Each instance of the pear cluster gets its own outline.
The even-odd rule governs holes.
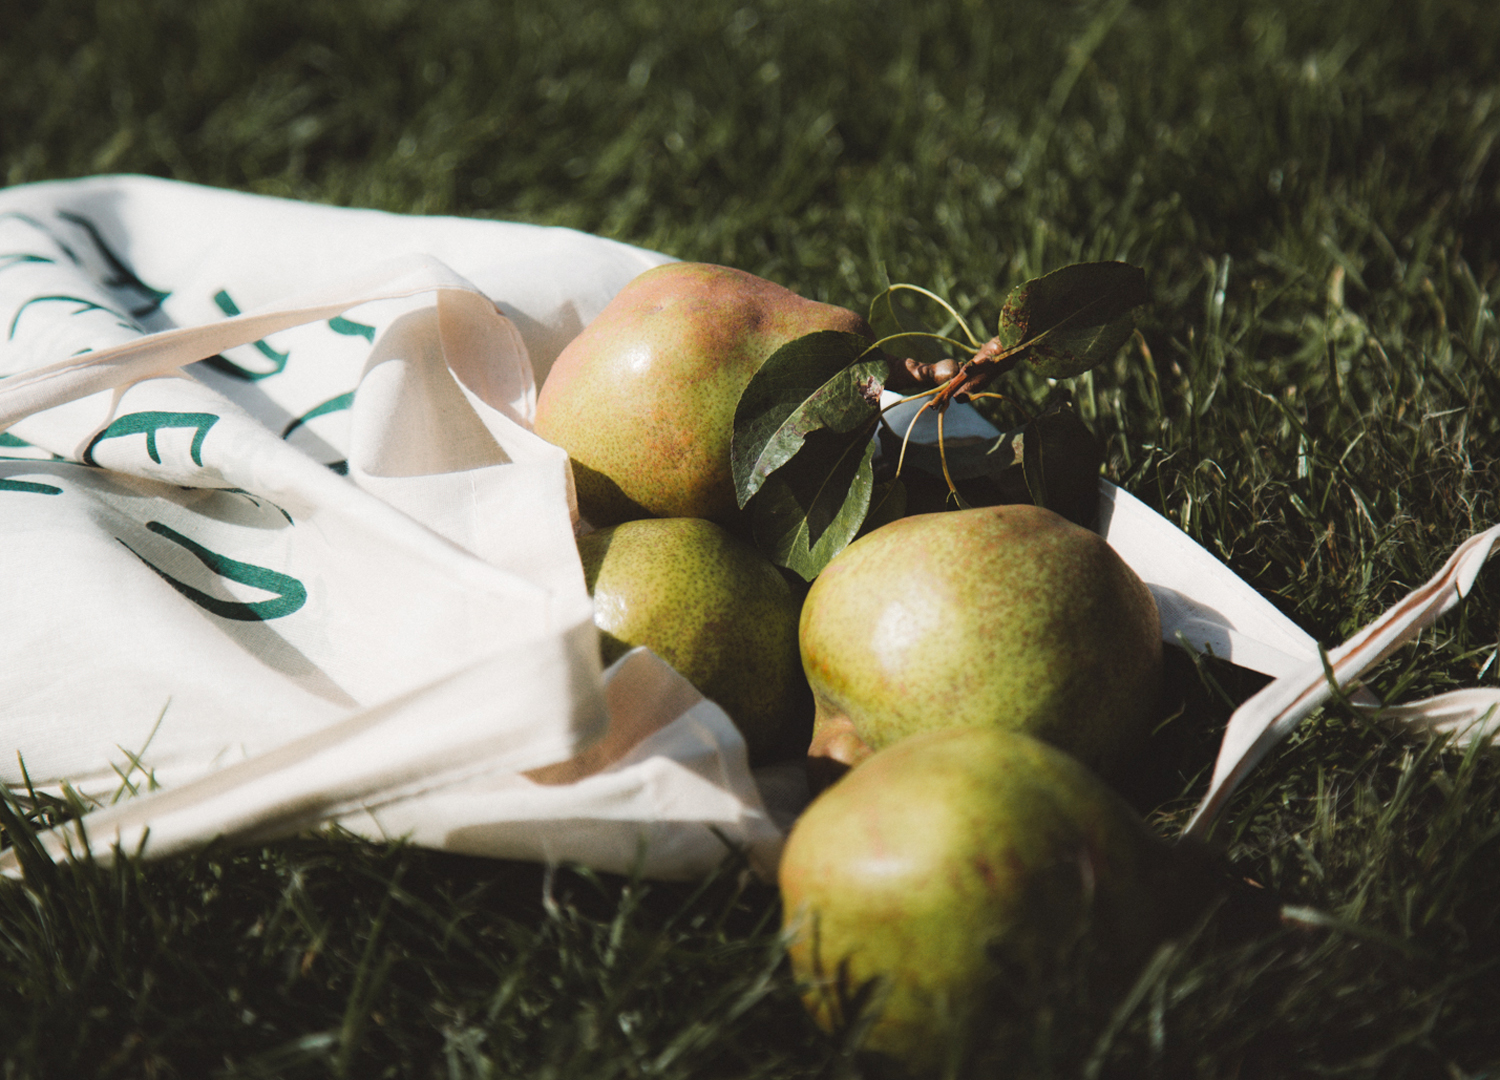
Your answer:
[[[752,763],[764,762],[805,740],[812,707],[796,647],[801,591],[755,549],[736,499],[729,461],[734,410],[750,378],[780,346],[811,332],[834,330],[872,336],[863,318],[845,309],[806,299],[781,286],[731,267],[673,262],[647,271],[631,281],[558,356],[539,391],[535,431],[568,452],[581,516],[595,531],[579,543],[607,663],[628,647],[649,646],[725,710],[746,740]]]
[[[832,559],[806,591],[756,552],[735,501],[728,449],[736,406],[751,377],[777,348],[800,336],[828,329],[871,336],[862,318],[727,267],[672,263],[632,281],[560,356],[540,392],[536,430],[570,454],[582,517],[597,530],[579,540],[607,661],[627,647],[647,644],[727,710],[759,762],[792,748],[806,758],[816,797],[792,830],[779,873],[794,965],[815,1018],[837,1026],[861,988],[877,987],[880,1009],[867,1043],[921,1073],[952,1064],[932,1047],[962,1047],[954,1035],[1003,999],[1006,981],[1043,979],[1062,948],[1088,933],[1107,942],[1113,970],[1126,971],[1158,932],[1154,892],[1164,848],[1096,773],[1122,769],[1144,743],[1159,709],[1162,651],[1158,615],[1150,591],[1099,536],[1040,507],[1018,504],[912,515],[875,527]]]
[[[1096,771],[1122,771],[1145,743],[1159,708],[1162,655],[1158,614],[1150,591],[1099,536],[1039,506],[1015,504],[902,517],[858,539],[831,561],[807,594],[800,621],[800,650],[817,705],[809,761],[814,782],[830,783],[794,825],[779,873],[793,961],[815,1016],[830,1027],[849,1022],[845,1006],[858,986],[877,986],[882,999],[866,1048],[894,1056],[918,1074],[944,1071],[964,1055],[970,1034],[999,1025],[1082,948],[1097,984],[1120,983],[1162,932],[1160,887],[1169,854]]]

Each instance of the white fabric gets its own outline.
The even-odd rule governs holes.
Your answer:
[[[361,833],[498,856],[564,859],[669,878],[701,874],[725,856],[725,837],[770,866],[780,841],[749,774],[742,741],[724,715],[646,653],[622,660],[635,693],[667,704],[604,761],[588,751],[610,723],[590,608],[575,547],[566,455],[530,433],[537,374],[625,282],[666,257],[566,230],[322,207],[135,177],[109,177],[0,190],[0,427],[7,427],[0,477],[0,781],[109,802],[130,789],[164,788],[86,818],[89,839],[103,856],[115,841],[160,853],[218,836],[274,835],[333,818]],[[562,785],[521,775],[568,758],[593,762]]]
[[[1470,537],[1459,546],[1432,578],[1336,648],[1272,682],[1238,708],[1228,722],[1208,791],[1185,829],[1185,835],[1204,836],[1209,833],[1237,786],[1276,744],[1339,689],[1351,688],[1362,674],[1411,640],[1458,604],[1471,590],[1478,573],[1500,542],[1500,525]],[[1500,732],[1494,720],[1500,708],[1500,692],[1492,688],[1470,688],[1391,708],[1370,707],[1371,715],[1388,722],[1449,735],[1453,745],[1463,747],[1478,739],[1494,740]]]

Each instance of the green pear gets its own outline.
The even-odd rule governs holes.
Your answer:
[[[731,525],[739,513],[730,466],[730,442],[736,405],[749,380],[771,354],[786,342],[819,330],[836,330],[872,336],[865,321],[851,311],[806,299],[781,286],[740,270],[708,264],[676,263],[653,268],[633,279],[561,353],[539,391],[535,432],[566,450],[571,458],[581,514],[596,527],[642,517],[700,517]]]
[[[811,761],[849,764],[910,734],[951,726],[997,726],[1031,734],[1073,753],[1092,768],[1108,774],[1144,744],[1159,710],[1162,663],[1159,617],[1151,592],[1100,536],[1038,506],[1012,504],[968,510],[914,515],[884,525],[856,541],[833,559],[812,586],[802,608],[800,653],[816,704]]]
[[[877,1012],[863,1048],[894,1057],[919,1076],[954,1066],[976,1036],[1002,1045],[1006,1034],[1025,1036],[1026,1008],[1051,991],[1060,975],[1085,979],[1090,992],[1118,991],[1164,933],[1188,927],[1205,899],[1201,891],[1177,887],[1176,850],[1157,838],[1111,788],[1069,755],[1028,736],[993,728],[956,728],[913,736],[872,755],[816,798],[793,826],[778,870],[791,962],[811,1014],[827,1030],[845,1026],[861,998]]]
[[[752,762],[768,761],[781,749],[789,727],[806,720],[807,692],[800,665],[797,642],[799,600],[781,573],[748,544],[707,520],[688,518],[655,518],[623,523],[582,537],[578,545],[601,636],[601,656],[608,665],[632,647],[646,645],[725,711],[745,738]]]

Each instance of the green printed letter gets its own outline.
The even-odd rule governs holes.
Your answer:
[[[82,457],[84,464],[98,466],[92,453],[99,443],[107,439],[145,433],[148,456],[157,464],[161,462],[156,443],[156,432],[163,428],[193,428],[197,429],[190,447],[190,455],[195,465],[202,466],[201,450],[207,433],[219,418],[216,414],[200,413],[182,413],[162,411],[147,411],[125,415],[115,420],[91,440]]]
[[[170,576],[125,544],[144,563],[184,596],[209,612],[224,618],[239,621],[264,621],[288,615],[300,609],[307,600],[305,585],[293,577],[253,564],[237,561],[209,550],[160,522],[150,521],[146,527],[190,552],[211,571],[223,578],[276,594],[273,598],[254,602],[231,601],[209,595]]]

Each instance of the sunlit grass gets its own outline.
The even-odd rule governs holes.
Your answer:
[[[1175,521],[1324,643],[1333,645],[1433,572],[1461,538],[1500,519],[1500,7],[1470,0],[1082,0],[1061,4],[823,0],[292,3],[288,0],[65,0],[0,9],[0,178],[9,183],[128,170],[330,203],[568,224],[694,259],[736,264],[824,300],[860,307],[891,279],[939,291],[982,330],[1011,285],[1074,260],[1122,258],[1146,267],[1153,297],[1137,340],[1073,388],[1082,414],[1107,445],[1107,473]],[[137,865],[37,867],[26,887],[0,886],[0,1056],[7,1076],[833,1076],[856,1068],[845,1047],[806,1021],[781,958],[775,893],[729,867],[702,892],[371,846],[335,836]],[[1500,766],[1489,752],[1464,754],[1379,729],[1336,707],[1315,715],[1239,792],[1219,833],[1238,872],[1294,917],[1248,939],[1226,913],[1164,952],[1122,1009],[1104,1008],[1066,980],[1037,1009],[1034,1040],[1010,1065],[1017,1074],[1064,1076],[1480,1076],[1500,1071]],[[1257,681],[1222,665],[1175,658],[1176,687],[1186,703],[1131,794],[1167,833],[1181,823],[1204,784],[1219,723]],[[1462,608],[1374,673],[1370,687],[1389,701],[1497,679],[1497,582],[1488,570]]]

